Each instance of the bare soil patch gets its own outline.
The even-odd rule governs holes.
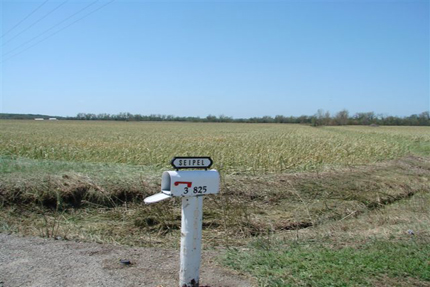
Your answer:
[[[178,286],[179,250],[148,248],[136,248],[104,244],[86,243],[30,237],[19,237],[14,235],[0,234],[0,286],[4,287],[25,286],[75,286],[152,286],[163,287]],[[219,253],[215,251],[203,251],[200,281],[200,286],[223,287],[242,287],[254,285],[250,280],[216,265],[213,260]],[[119,262],[123,259],[130,260],[131,265],[123,265]]]

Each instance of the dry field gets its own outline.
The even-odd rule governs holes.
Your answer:
[[[109,122],[60,121],[56,122],[15,121],[0,121],[0,156],[45,160],[102,163],[119,163],[149,167],[156,169],[169,167],[170,158],[177,155],[207,155],[214,159],[215,167],[224,173],[279,173],[310,170],[326,167],[354,166],[398,158],[407,154],[421,144],[430,145],[430,127],[338,127],[316,128],[300,125],[276,124],[229,124],[207,123]]]
[[[0,232],[125,245],[178,248],[180,233],[180,201],[176,199],[149,206],[142,204],[143,198],[159,191],[162,171],[171,169],[169,162],[173,156],[211,156],[222,177],[221,194],[204,198],[204,248],[229,248],[224,264],[255,277],[261,286],[288,286],[293,285],[316,286],[331,285],[336,286],[375,285],[424,286],[430,282],[429,262],[405,261],[394,271],[364,268],[355,281],[348,281],[345,276],[334,272],[327,282],[320,277],[331,270],[327,265],[337,266],[335,261],[306,267],[320,273],[311,275],[302,273],[300,260],[294,257],[336,250],[348,250],[340,261],[353,255],[364,260],[383,246],[394,244],[393,252],[419,252],[430,257],[428,246],[430,231],[430,127],[376,127],[358,126],[313,128],[309,126],[280,124],[245,124],[134,122],[95,122],[73,121],[44,122],[26,121],[0,121]],[[298,251],[288,257],[276,257],[286,246]],[[376,245],[357,255],[354,250],[366,247],[370,240],[378,240]],[[260,262],[261,252],[273,255],[265,262]],[[418,274],[403,267],[417,263]],[[295,268],[284,270],[283,260]],[[407,230],[414,230],[413,243]],[[245,262],[254,262],[252,267]],[[262,266],[255,271],[253,266]]]

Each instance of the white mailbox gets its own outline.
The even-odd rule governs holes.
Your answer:
[[[172,196],[183,197],[195,196],[219,193],[220,176],[217,170],[212,170],[204,171],[198,170],[191,171],[165,171],[162,176],[161,190],[164,194]]]
[[[171,162],[172,166],[178,170],[174,171],[165,171],[162,175],[161,192],[143,199],[146,204],[155,203],[173,197],[182,197],[181,241],[180,266],[179,287],[190,287],[199,286],[199,276],[201,256],[202,220],[203,213],[202,209],[203,205],[203,196],[209,194],[219,194],[220,176],[217,170],[208,170],[214,161],[209,157],[174,157]],[[184,171],[178,169],[198,169],[198,168],[206,170],[190,170]]]

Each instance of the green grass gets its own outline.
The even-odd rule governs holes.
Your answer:
[[[249,273],[258,278],[260,286],[373,286],[379,281],[383,281],[385,277],[399,279],[395,281],[405,283],[409,277],[422,281],[427,281],[430,285],[430,244],[421,242],[415,242],[411,237],[410,240],[400,241],[390,241],[372,240],[358,247],[342,247],[338,249],[325,246],[316,242],[303,244],[301,243],[285,244],[274,242],[263,242],[259,240],[250,245],[248,251],[233,249],[229,250],[223,261],[226,265],[238,270]]]

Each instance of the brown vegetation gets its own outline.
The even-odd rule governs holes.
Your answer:
[[[316,173],[306,173],[251,176],[232,175],[224,177],[220,196],[207,196],[204,205],[204,226],[205,238],[208,243],[216,245],[223,243],[240,243],[242,239],[256,236],[306,228],[349,218],[354,218],[373,209],[378,209],[416,194],[429,192],[430,162],[427,158],[410,156],[402,159],[377,165],[327,171]],[[93,241],[96,233],[96,241],[119,242],[126,244],[150,245],[156,242],[165,244],[163,238],[170,235],[174,236],[180,230],[180,199],[174,199],[154,205],[143,205],[143,198],[158,191],[157,182],[150,178],[146,179],[139,178],[124,185],[117,185],[115,181],[100,183],[86,176],[69,173],[62,176],[48,176],[38,180],[34,178],[20,179],[19,185],[12,181],[2,182],[0,198],[2,203],[3,229],[18,230],[26,234],[45,234],[43,225],[50,226],[58,224],[56,235]],[[32,214],[32,210],[44,216],[42,221]],[[92,226],[83,233],[82,226]],[[127,233],[127,237],[120,238],[122,233]],[[143,236],[145,240],[138,241]]]

